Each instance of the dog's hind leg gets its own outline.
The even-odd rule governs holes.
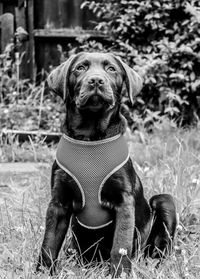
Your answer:
[[[67,206],[63,207],[60,203],[56,202],[52,199],[48,207],[46,218],[46,228],[41,250],[36,271],[39,271],[41,265],[46,267],[50,269],[50,273],[53,274],[55,269],[56,261],[57,257],[65,237],[69,224],[71,215],[71,211]]]
[[[172,250],[172,246],[175,233],[177,224],[177,218],[175,204],[173,199],[171,195],[165,194],[159,194],[161,195],[156,195],[151,198],[149,202],[151,208],[154,216],[154,221],[152,227],[151,232],[148,239],[147,244],[145,251],[145,256],[149,256],[153,258],[163,258],[170,254]]]

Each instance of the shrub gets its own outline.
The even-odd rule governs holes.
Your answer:
[[[101,31],[111,39],[111,46],[107,47],[107,50],[115,52],[128,62],[132,66],[144,76],[144,87],[135,104],[134,109],[138,111],[141,116],[146,117],[149,111],[154,111],[160,116],[164,114],[173,119],[180,125],[192,124],[199,120],[200,114],[199,103],[200,105],[200,41],[199,37],[200,33],[200,3],[196,0],[183,0],[177,1],[165,0],[161,1],[151,0],[134,1],[120,0],[100,1],[85,1],[81,8],[87,8],[93,11],[98,18],[95,28]]]

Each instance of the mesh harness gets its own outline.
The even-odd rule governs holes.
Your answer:
[[[72,177],[78,186],[82,199],[82,210],[75,215],[79,224],[90,229],[97,229],[106,226],[112,222],[112,220],[108,210],[107,210],[101,206],[101,192],[104,184],[108,178],[118,170],[125,165],[129,158],[129,152],[127,143],[123,135],[117,135],[113,137],[97,141],[82,141],[73,139],[64,134],[61,138],[57,148],[56,159],[57,163],[60,167],[62,169]]]

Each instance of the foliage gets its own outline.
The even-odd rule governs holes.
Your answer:
[[[47,130],[50,132],[60,132],[60,118],[63,118],[63,108],[60,100],[57,100],[57,105],[51,96],[44,96],[41,103],[40,96],[43,89],[36,87],[32,92],[29,97],[25,100],[19,99],[16,104],[15,102],[7,105],[1,105],[0,116],[0,124],[2,128],[12,129],[19,130],[19,129],[28,131],[41,129],[43,130]]]
[[[18,95],[14,92],[7,93],[6,102],[0,103],[0,124],[1,128],[11,129],[18,130],[24,130],[28,131],[41,129],[43,130],[47,130],[51,132],[60,132],[60,118],[62,119],[64,116],[64,108],[60,99],[61,98],[57,98],[55,103],[55,96],[49,95],[44,95],[44,84],[37,86],[27,83],[25,90]]]
[[[5,49],[4,53],[0,54],[0,102],[6,101],[7,97],[7,93],[13,91],[15,92],[17,81],[15,78],[12,78],[14,70],[13,67],[13,61],[11,55],[13,51],[14,47],[14,45],[12,42],[10,45],[9,43]]]
[[[95,1],[85,1],[81,8],[88,8],[94,12],[99,19],[96,25],[96,29],[101,31],[111,39],[111,46],[105,49],[109,51],[114,51],[124,59],[132,66],[141,73],[144,79],[144,87],[134,107],[145,118],[149,110],[153,111],[160,115],[164,114],[171,118],[175,119],[179,124],[183,125],[192,124],[198,121],[200,114],[200,41],[199,37],[200,33],[200,4],[198,0],[178,1],[165,0],[161,1],[152,0],[132,1],[122,0],[114,1],[99,0]]]
[[[28,80],[21,80],[17,74],[17,65],[12,56],[13,44],[9,44],[0,56],[0,127],[2,128],[18,130],[20,129],[29,131],[30,130],[36,130],[41,129],[51,131],[51,132],[60,131],[60,116],[63,111],[60,98],[56,98],[55,96],[45,94],[44,86],[44,82],[38,85],[33,84]]]
[[[121,0],[99,1],[84,1],[82,8],[89,8],[97,15],[98,21],[95,28],[105,34],[107,40],[95,41],[83,36],[77,37],[77,46],[68,45],[68,53],[63,52],[62,47],[58,46],[58,49],[61,53],[61,63],[70,54],[80,51],[111,51],[119,55],[143,76],[144,82],[143,91],[135,98],[136,102],[132,108],[127,98],[125,102],[126,108],[130,108],[129,123],[132,129],[141,124],[136,122],[141,117],[148,127],[167,118],[173,120],[173,125],[177,124],[184,125],[197,123],[200,116],[200,32],[200,1],[192,0],[175,1],[167,0],[159,1],[153,0],[131,1]],[[58,112],[63,110],[60,105],[56,106],[51,96],[44,96],[42,92],[43,84],[36,86],[32,84],[27,80],[20,80],[17,74],[17,63],[13,63],[13,44],[9,44],[4,53],[0,55],[0,127],[14,128],[35,129],[40,128],[55,131],[59,130]],[[18,121],[16,115],[20,116]],[[57,112],[53,113],[54,108]]]

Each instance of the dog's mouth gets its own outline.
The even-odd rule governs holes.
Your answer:
[[[89,110],[93,112],[98,112],[96,111],[104,110],[110,108],[114,106],[114,102],[112,98],[103,96],[100,94],[94,93],[90,95],[85,95],[79,98],[77,98],[76,103],[77,108],[81,110]]]

